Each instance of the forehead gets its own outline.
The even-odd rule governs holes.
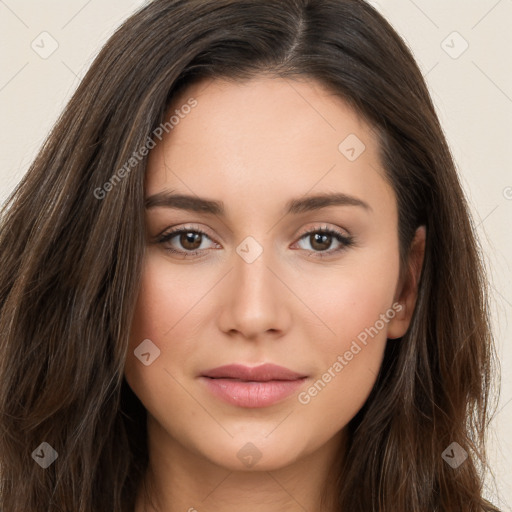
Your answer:
[[[342,99],[315,81],[261,76],[244,82],[227,81],[220,79],[203,80],[182,91],[175,99],[166,116],[166,121],[173,116],[173,125],[151,153],[146,178],[147,196],[165,189],[177,189],[182,193],[211,197],[259,199],[257,208],[278,200],[283,203],[291,198],[311,192],[335,191],[357,196],[365,196],[369,202],[381,200],[383,193],[393,197],[380,162],[377,138],[372,128]]]

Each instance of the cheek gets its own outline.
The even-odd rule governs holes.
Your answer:
[[[185,368],[194,359],[196,334],[200,324],[200,302],[209,288],[208,281],[201,272],[184,272],[179,265],[173,267],[163,258],[147,257],[145,264],[141,286],[132,323],[130,341],[125,367],[126,378],[131,387],[145,404],[155,396],[171,396],[170,389],[175,383],[170,373],[179,379],[180,375],[175,374]],[[149,347],[144,353],[150,352],[150,364],[146,366],[134,353],[143,342]],[[174,339],[179,339],[181,343],[169,343]]]
[[[323,339],[324,350],[317,350],[332,357],[333,352],[348,350],[352,341],[358,339],[364,342],[365,336],[369,336],[368,331],[372,333],[371,339],[386,339],[388,322],[394,317],[393,299],[399,271],[398,255],[392,247],[377,254],[357,254],[344,262],[343,267],[335,268],[330,272],[312,274],[307,280],[302,282],[304,287],[301,293],[308,297],[308,302],[312,304],[331,334]]]
[[[317,372],[307,388],[298,395],[298,402],[306,409],[305,413],[312,425],[316,425],[320,416],[325,427],[332,434],[345,426],[363,406],[373,387],[380,369],[387,340],[386,333],[387,322],[392,318],[393,310],[387,309],[389,293],[374,291],[371,295],[354,284],[353,288],[346,285],[343,290],[329,296],[333,302],[325,302],[324,317],[326,323],[335,334],[313,338],[316,345],[312,350],[317,360]]]
[[[298,397],[300,403],[315,410],[334,425],[342,426],[348,422],[363,405],[373,386],[380,369],[387,340],[387,327],[396,314],[393,297],[399,270],[397,254],[391,250],[386,254],[380,254],[366,260],[362,258],[356,264],[348,265],[337,274],[336,280],[319,280],[317,274],[304,284],[309,290],[308,297],[328,329],[325,336],[315,335],[312,330],[307,337],[316,343],[312,350],[317,357],[319,371],[311,385]]]
[[[170,264],[165,258],[157,255],[152,255],[150,251],[145,263],[141,286],[132,327],[132,343],[147,338],[154,339],[155,343],[165,344],[166,340],[180,339],[180,347],[187,348],[186,338],[193,337],[193,329],[198,326],[198,314],[201,309],[201,303],[208,291],[214,283],[213,279],[200,270],[192,270],[192,267],[185,268],[179,265]],[[181,336],[184,332],[188,333],[185,338]]]

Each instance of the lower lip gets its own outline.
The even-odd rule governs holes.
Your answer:
[[[256,382],[252,381],[246,382],[233,379],[229,379],[201,377],[201,379],[206,385],[210,392],[221,399],[227,402],[241,407],[252,408],[264,407],[272,405],[288,397],[296,392],[303,385],[305,378],[295,380],[285,381],[273,380],[275,381]]]

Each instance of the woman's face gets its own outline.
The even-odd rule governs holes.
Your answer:
[[[362,407],[376,380],[387,339],[404,335],[412,309],[399,278],[398,214],[394,192],[384,178],[375,137],[370,128],[342,101],[314,82],[261,77],[242,84],[215,80],[194,85],[177,98],[171,113],[175,115],[161,141],[151,152],[146,175],[147,250],[126,365],[126,380],[147,409],[149,433],[158,436],[160,448],[174,454],[188,454],[232,470],[279,468],[342,442],[345,426]]]

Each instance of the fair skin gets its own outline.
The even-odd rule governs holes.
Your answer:
[[[276,512],[320,511],[321,492],[326,491],[332,511],[333,488],[327,485],[344,447],[346,426],[364,404],[376,380],[387,339],[401,337],[409,327],[424,250],[425,229],[418,229],[405,279],[399,279],[398,217],[395,194],[384,176],[373,131],[346,103],[316,83],[262,76],[244,83],[213,80],[196,84],[176,98],[172,111],[194,96],[198,103],[151,152],[146,175],[146,198],[162,192],[187,195],[224,202],[225,215],[159,206],[146,208],[148,242],[125,371],[127,382],[148,410],[148,442],[150,467],[145,480],[156,509],[146,502],[140,488],[135,512],[217,511]],[[205,370],[232,363],[253,367],[265,363],[278,364],[306,376],[296,391],[274,404],[250,408],[227,402],[212,394],[200,376]],[[366,204],[342,204],[283,214],[289,200],[336,191]],[[337,147],[351,133],[365,144],[365,150],[352,161]],[[143,340],[151,340],[161,353],[148,367],[133,354]],[[305,231],[331,229],[354,239],[346,246],[331,235],[323,239]],[[261,254],[250,263],[236,251],[247,236],[252,237],[249,253],[262,249]],[[193,235],[177,235],[163,243],[154,240],[172,229],[186,228]],[[373,326],[378,331],[363,344],[361,333]],[[248,453],[258,460],[250,467],[242,456]],[[317,391],[311,387],[321,379],[326,384]],[[172,254],[169,249],[197,255]],[[360,350],[350,351],[355,339]]]

